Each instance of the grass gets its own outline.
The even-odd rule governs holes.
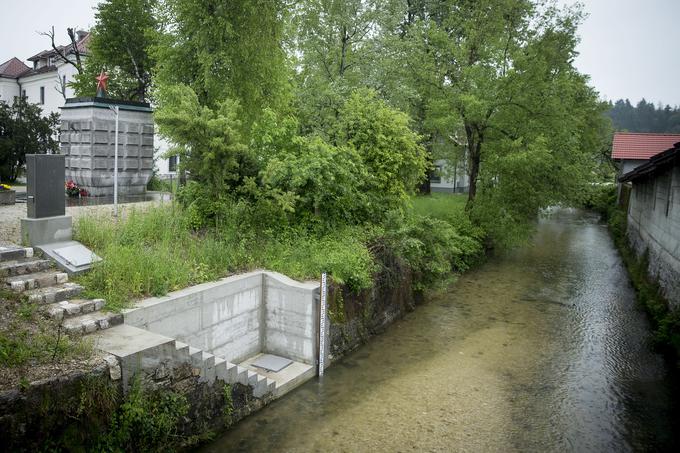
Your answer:
[[[27,366],[33,367],[43,364],[53,364],[65,360],[87,358],[91,355],[92,350],[91,346],[80,339],[70,338],[59,327],[58,323],[50,319],[33,304],[28,303],[25,298],[20,296],[16,293],[6,290],[0,290],[0,368],[9,369],[20,369]]]
[[[177,205],[164,205],[141,213],[132,211],[128,217],[116,223],[105,217],[81,217],[76,224],[75,237],[104,259],[89,272],[77,280],[86,287],[86,296],[106,299],[109,310],[117,311],[130,306],[134,301],[145,297],[163,295],[171,291],[208,281],[213,281],[230,274],[260,268],[267,268],[298,279],[318,278],[322,271],[330,271],[336,281],[357,288],[370,287],[373,261],[362,239],[362,231],[348,227],[329,236],[319,237],[301,231],[287,230],[274,234],[257,234],[248,228],[230,228],[219,234],[210,231],[197,233],[192,230],[185,214]]]
[[[467,201],[467,194],[432,193],[431,195],[417,196],[413,198],[413,210],[416,215],[429,216],[454,223],[458,220],[458,217],[464,213],[465,205]]]

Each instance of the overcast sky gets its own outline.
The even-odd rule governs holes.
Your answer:
[[[588,17],[580,29],[581,43],[579,47],[580,55],[575,63],[580,71],[591,76],[591,83],[605,99],[629,98],[634,103],[644,97],[649,101],[680,105],[680,50],[677,27],[680,22],[680,0],[583,0]],[[56,0],[0,0],[0,63],[14,56],[24,60],[49,46],[49,41],[37,32],[49,30],[53,24],[62,45],[67,41],[65,29],[70,26],[86,28],[94,24],[94,8],[97,0],[69,0],[65,2]],[[574,0],[558,0],[563,4],[572,4]]]

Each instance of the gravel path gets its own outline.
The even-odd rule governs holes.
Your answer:
[[[26,217],[27,211],[26,203],[17,203],[13,205],[0,205],[0,245],[7,244],[21,244],[21,232],[20,219]],[[72,215],[74,226],[78,218],[82,216],[95,215],[99,216],[107,214],[113,218],[113,205],[107,205],[66,207],[66,215]],[[119,204],[119,213],[123,217],[131,210],[144,210],[151,206],[169,202],[167,201],[147,201],[142,202]]]

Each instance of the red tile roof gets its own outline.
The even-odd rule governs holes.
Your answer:
[[[20,74],[30,69],[30,68],[21,61],[15,57],[1,64],[0,65],[0,76],[4,76],[13,78],[17,78]]]
[[[680,134],[641,133],[616,132],[613,139],[612,154],[613,159],[647,160],[659,153],[667,150],[673,147],[676,143],[680,142]]]

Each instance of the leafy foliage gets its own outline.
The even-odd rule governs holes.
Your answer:
[[[111,97],[119,99],[142,101],[148,101],[151,82],[151,72],[155,63],[149,51],[155,40],[155,35],[158,24],[156,14],[157,0],[106,0],[99,3],[95,15],[96,25],[92,28],[83,72],[77,75],[73,86],[78,96],[94,96],[96,92],[96,84],[95,77],[102,71],[107,71],[110,77],[108,88]]]
[[[27,153],[42,153],[58,151],[58,143],[55,138],[59,118],[58,114],[53,113],[48,116],[43,116],[41,106],[29,103],[24,97],[16,99],[11,106],[0,100],[0,180],[14,182],[25,164]]]

